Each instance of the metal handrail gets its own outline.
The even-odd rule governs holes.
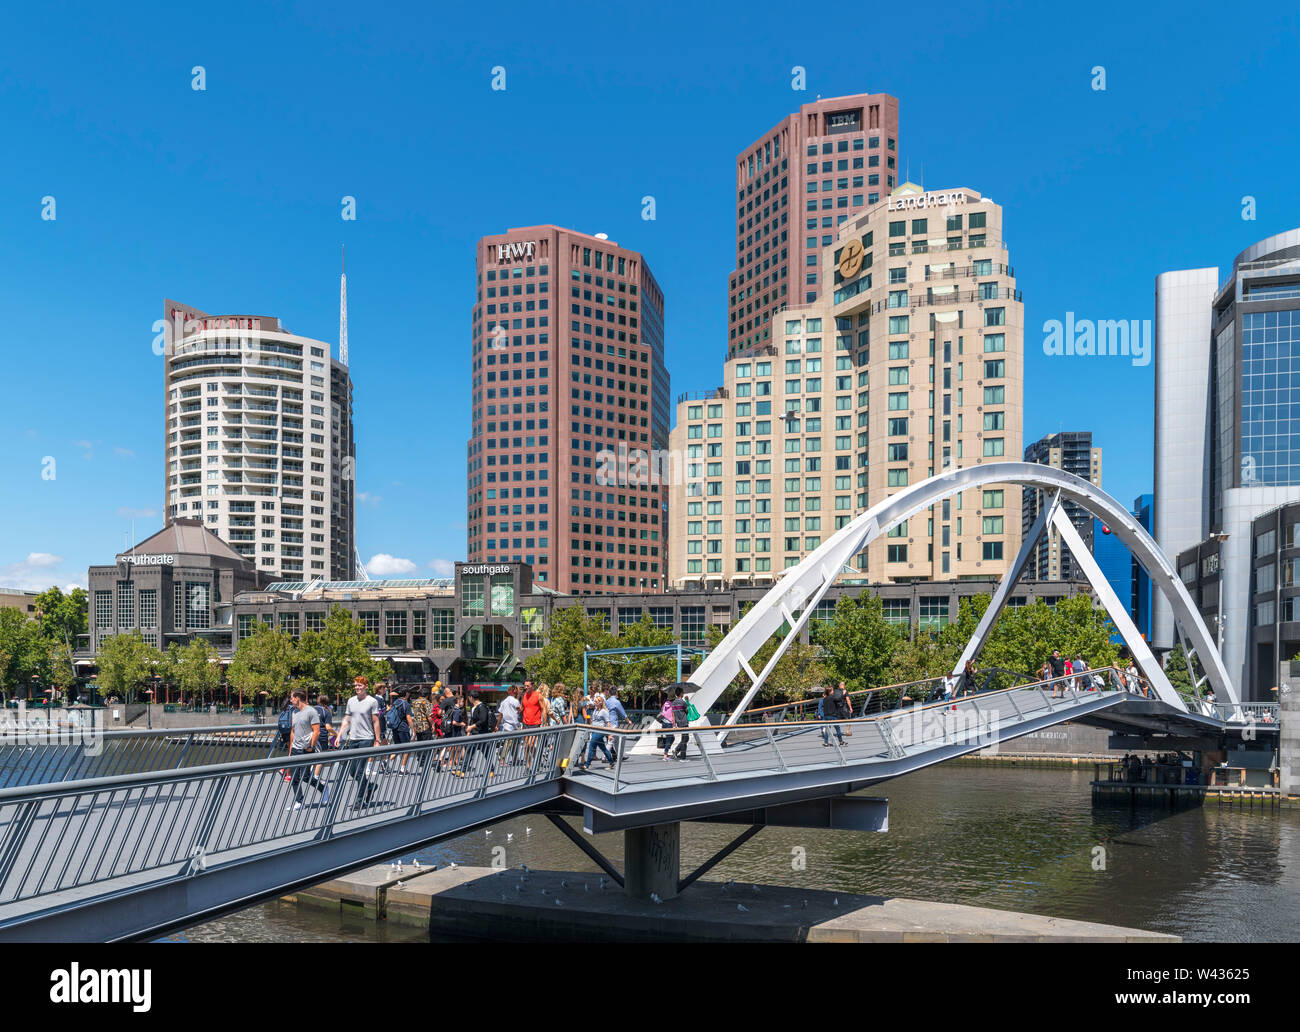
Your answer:
[[[0,729],[0,786],[44,784],[111,776],[142,771],[161,771],[224,762],[232,749],[251,750],[269,757],[275,750],[279,734],[275,724],[244,724],[185,728],[104,730],[92,727]]]
[[[245,858],[258,851],[292,847],[370,827],[376,814],[389,819],[408,817],[561,776],[573,726],[307,754],[0,789],[0,911],[19,903],[24,917],[39,908],[42,897],[72,892],[82,900],[110,891],[147,887]],[[380,778],[378,769],[404,755],[420,776]],[[328,803],[309,786],[316,766],[321,768],[320,783],[331,788]],[[301,779],[305,805],[295,809],[292,779]]]

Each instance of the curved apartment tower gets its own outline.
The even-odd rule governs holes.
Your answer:
[[[169,300],[165,302],[164,481],[167,524],[180,518],[197,519],[273,580],[354,579],[355,449],[352,424],[352,386],[346,365],[332,358],[329,343],[292,334],[273,316],[213,315]]]

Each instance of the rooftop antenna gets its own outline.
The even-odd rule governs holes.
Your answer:
[[[340,285],[340,316],[339,339],[339,360],[344,367],[349,366],[349,354],[347,320],[346,252],[345,245],[343,245],[342,264],[342,271]]]

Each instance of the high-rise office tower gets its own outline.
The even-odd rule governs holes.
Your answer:
[[[1299,227],[1262,240],[1237,255],[1229,277],[1215,286],[1216,270],[1205,269],[1163,274],[1156,281],[1155,412],[1155,537],[1188,585],[1201,594],[1197,601],[1216,635],[1228,674],[1239,678],[1245,698],[1266,698],[1278,680],[1277,664],[1288,657],[1281,646],[1300,584],[1291,560],[1264,561],[1294,544],[1291,524],[1284,527],[1283,540],[1267,541],[1272,528],[1256,538],[1253,522],[1264,513],[1300,501],[1300,231]],[[1173,620],[1157,594],[1154,633],[1156,646],[1173,645]],[[1173,311],[1179,332],[1161,331],[1161,315]],[[1199,527],[1199,540],[1182,540]]]
[[[291,334],[275,316],[212,315],[168,299],[165,303],[164,424],[164,496],[168,524],[179,517],[197,519],[270,577],[290,581],[320,578],[346,580],[355,577],[355,451],[352,416],[352,385],[346,365],[332,358],[328,342]]]
[[[603,237],[543,224],[481,238],[477,248],[477,293],[472,316],[472,431],[467,450],[467,551],[470,563],[529,562],[539,585],[582,595],[664,590],[666,573],[665,484],[650,469],[649,453],[667,448],[670,386],[664,358],[664,296],[641,255]]]
[[[851,216],[887,197],[897,182],[899,143],[898,99],[886,94],[862,94],[823,99],[803,105],[765,133],[737,156],[737,206],[736,267],[729,277],[729,325],[728,358],[754,345],[771,343],[771,317],[784,309],[816,302],[825,284],[826,272],[821,263],[824,249],[833,244],[836,232]]]
[[[1093,446],[1091,432],[1058,432],[1025,446],[1024,460],[1055,467],[1100,487],[1102,472],[1102,448]],[[1044,532],[1026,569],[1025,576],[1039,580],[1086,580],[1086,576],[1076,564],[1070,551],[1061,541],[1057,529],[1049,526]],[[1091,550],[1094,542],[1094,520],[1091,514],[1074,502],[1064,501],[1065,512]],[[1027,533],[1047,500],[1045,492],[1040,489],[1023,487],[1022,532]],[[1127,599],[1127,591],[1120,591],[1120,599]]]
[[[945,470],[1019,456],[1023,428],[1023,307],[1002,237],[1002,208],[969,189],[927,192],[906,183],[888,197],[848,220],[820,258],[831,279],[819,300],[772,316],[764,342],[726,361],[721,389],[679,401],[672,453],[684,455],[685,476],[670,504],[672,584],[767,583],[792,566],[860,512],[895,492]],[[896,528],[857,557],[854,570],[875,583],[1002,577],[1020,545],[1020,490],[993,486],[949,498]]]

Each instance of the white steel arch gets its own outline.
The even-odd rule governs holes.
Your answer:
[[[1105,522],[1148,573],[1154,586],[1169,602],[1219,698],[1238,704],[1238,693],[1227,674],[1213,640],[1168,557],[1122,505],[1094,485],[1065,471],[1034,463],[1003,462],[948,471],[897,492],[856,517],[790,570],[753,606],[691,676],[690,682],[699,686],[692,700],[698,711],[705,714],[735,676],[744,671],[752,685],[727,722],[735,723],[792,641],[802,632],[817,604],[852,557],[892,527],[948,496],[993,483],[1018,484],[1055,492],[1050,508],[1057,509],[1061,500],[1071,500]],[[1131,623],[1126,621],[1130,632],[1123,637],[1162,699],[1182,711],[1187,707],[1170,686],[1143,642],[1130,640]],[[790,628],[764,668],[756,672],[748,661],[784,622]],[[1025,544],[999,590],[998,609],[1020,574],[1029,543]],[[992,603],[988,620],[983,622],[967,652],[976,652],[996,613]],[[1094,563],[1084,568],[1099,595],[1114,597],[1097,582],[1098,574]],[[1031,534],[1036,538],[1048,522],[1041,518]]]

